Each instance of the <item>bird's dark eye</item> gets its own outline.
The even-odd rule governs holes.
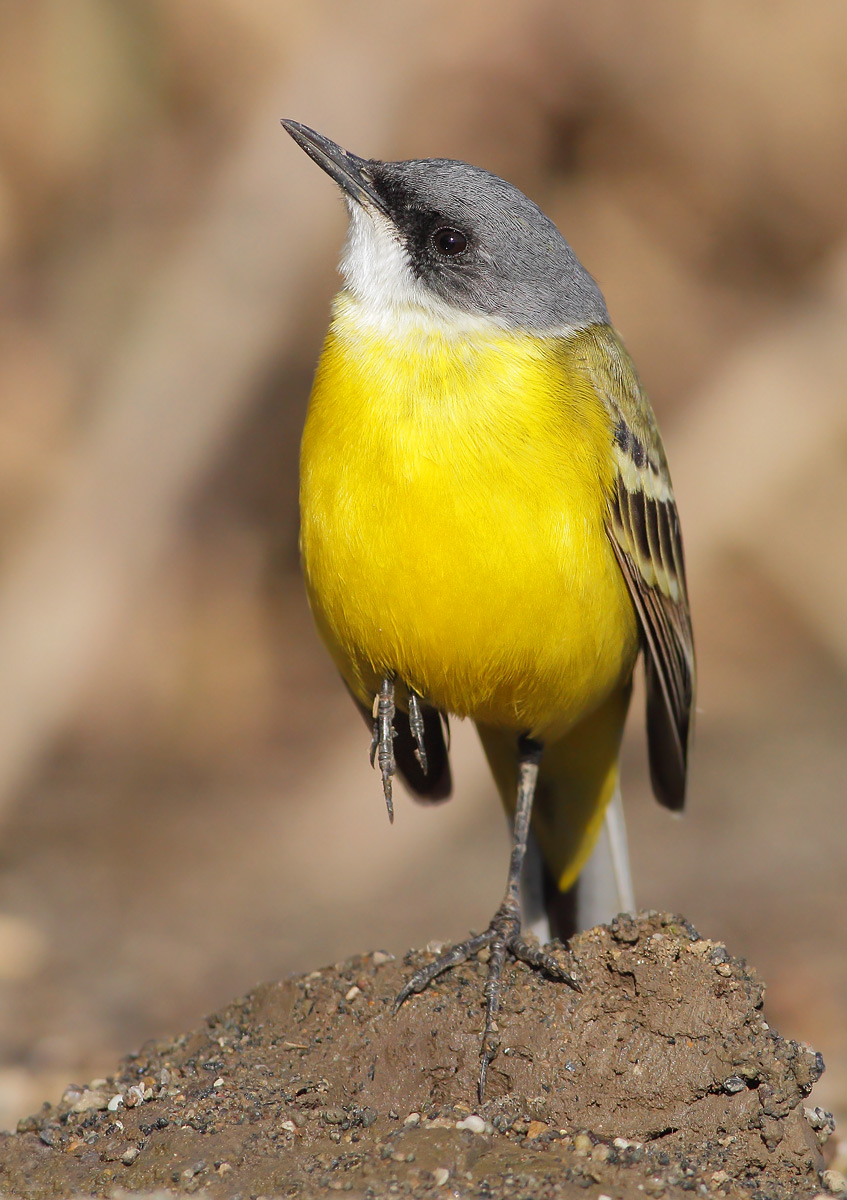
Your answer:
[[[438,252],[444,256],[455,257],[461,254],[468,248],[468,237],[458,229],[447,227],[443,227],[436,230],[433,236],[433,241]]]

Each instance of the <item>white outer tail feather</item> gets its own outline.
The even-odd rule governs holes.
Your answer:
[[[618,785],[606,809],[605,820],[595,848],[578,881],[577,910],[577,924],[579,929],[587,929],[611,921],[619,912],[634,912],[635,905],[628,851],[626,830],[620,790]]]
[[[604,823],[594,849],[577,882],[576,921],[578,929],[587,929],[612,920],[619,912],[635,912],[634,893],[628,853],[626,829],[619,784],[606,810]],[[537,843],[531,837],[527,854],[522,892],[522,904],[525,927],[543,943],[550,940],[550,928],[543,904],[543,866]]]

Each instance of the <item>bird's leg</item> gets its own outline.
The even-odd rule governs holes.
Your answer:
[[[488,977],[485,988],[486,1014],[480,1054],[479,1099],[483,1101],[488,1067],[497,1052],[496,1031],[496,1016],[499,1008],[502,972],[507,954],[537,970],[543,971],[556,980],[567,984],[579,991],[579,984],[552,955],[542,948],[527,943],[521,935],[520,882],[527,845],[533,799],[543,747],[539,742],[525,736],[519,739],[519,778],[512,846],[506,890],[502,901],[487,930],[452,947],[433,962],[419,969],[407,982],[396,998],[394,1012],[413,994],[421,992],[441,973],[466,960],[486,946],[490,951]]]
[[[410,688],[408,700],[410,730],[416,745],[415,755],[425,776],[428,771],[428,767],[425,743],[425,731],[423,715],[420,706],[418,695]]]
[[[374,721],[370,757],[371,765],[378,761],[389,820],[393,824],[394,814],[392,791],[392,778],[396,769],[393,742],[396,735],[393,724],[395,713],[393,676],[389,675],[383,679],[379,692],[374,701]]]
[[[511,945],[519,939],[521,928],[519,893],[521,877],[527,846],[532,806],[543,747],[540,743],[526,737],[519,740],[519,778],[512,846],[505,895],[492,924],[500,925],[502,937],[492,941],[488,979],[485,987],[486,1013],[482,1042],[479,1084],[479,1098],[483,1099],[488,1066],[496,1054],[497,1042],[492,1036],[496,1029],[496,1017],[499,1006],[502,972],[507,949],[511,950],[516,958],[521,959],[525,943],[520,939],[520,947]]]

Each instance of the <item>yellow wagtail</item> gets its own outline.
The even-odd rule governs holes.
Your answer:
[[[361,159],[295,121],[282,122],[292,137],[343,189],[351,220],[340,269],[344,277],[316,375],[303,438],[301,464],[301,549],[309,600],[320,633],[369,725],[390,816],[395,768],[421,797],[444,798],[452,788],[444,723],[448,714],[473,718],[514,830],[506,893],[488,929],[449,950],[413,976],[398,996],[398,1005],[448,968],[487,946],[490,950],[479,1094],[490,1062],[502,967],[507,954],[577,986],[554,957],[521,937],[520,886],[530,829],[543,863],[544,897],[556,932],[617,790],[619,750],[638,650],[645,655],[649,759],[654,793],[671,810],[683,808],[694,683],[694,657],[678,517],[662,443],[651,408],[596,285],[551,221],[515,187],[482,169],[448,159],[388,162]]]

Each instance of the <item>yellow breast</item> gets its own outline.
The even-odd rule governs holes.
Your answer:
[[[443,710],[509,729],[556,737],[594,709],[629,677],[638,650],[635,614],[605,530],[607,499],[613,482],[612,431],[608,414],[577,365],[580,333],[564,340],[476,330],[456,334],[419,327],[391,337],[364,323],[354,300],[341,293],[318,369],[303,439],[301,467],[301,545],[308,592],[318,626],[345,679],[368,705],[387,670]]]

